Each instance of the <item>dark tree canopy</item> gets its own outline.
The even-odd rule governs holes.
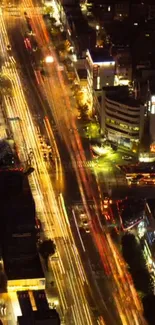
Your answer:
[[[39,252],[41,255],[45,260],[49,258],[49,256],[54,254],[56,250],[56,247],[54,243],[51,239],[48,239],[44,241],[40,244],[39,248]]]

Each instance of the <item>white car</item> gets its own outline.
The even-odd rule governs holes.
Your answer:
[[[132,158],[134,157],[125,155],[121,157],[123,158],[121,159],[126,160],[132,160]]]

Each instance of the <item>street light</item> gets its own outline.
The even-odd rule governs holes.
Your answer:
[[[54,61],[54,60],[53,56],[49,55],[47,57],[46,55],[45,62],[48,63],[53,63]]]
[[[97,31],[101,28],[100,27],[99,25],[96,25],[96,29]]]

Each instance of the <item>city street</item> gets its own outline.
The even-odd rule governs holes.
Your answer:
[[[108,231],[100,222],[100,218],[103,214],[102,203],[103,198],[98,176],[85,167],[86,157],[82,142],[76,124],[76,107],[69,86],[63,77],[63,73],[59,70],[59,63],[51,42],[39,7],[34,7],[31,0],[23,0],[20,9],[21,16],[13,15],[11,20],[6,9],[1,13],[0,18],[1,33],[0,40],[0,49],[4,62],[1,73],[9,78],[12,88],[12,96],[5,96],[4,101],[7,114],[12,132],[19,151],[19,157],[25,168],[30,152],[33,152],[32,165],[35,170],[29,178],[36,205],[36,211],[45,227],[45,235],[55,240],[57,249],[58,259],[49,263],[54,275],[60,298],[59,312],[62,319],[67,325],[74,324],[80,325],[93,324],[136,325],[145,324],[142,314],[142,307],[123,259],[113,243]],[[31,19],[31,25],[40,49],[44,58],[50,55],[54,58],[54,63],[44,64],[49,76],[42,76],[33,66],[30,54],[25,47],[24,40],[26,29],[25,10]],[[54,164],[45,161],[41,146],[41,142],[38,134],[44,136],[53,149]],[[88,220],[90,232],[86,234],[85,230],[79,231],[78,220],[80,213],[78,209],[80,205]],[[109,180],[110,174],[104,179],[105,191],[109,190]],[[7,50],[7,45],[11,43],[12,49],[11,56]],[[88,295],[92,297],[93,305],[89,302]],[[98,263],[98,268],[94,267]]]

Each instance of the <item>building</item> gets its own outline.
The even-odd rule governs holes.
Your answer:
[[[45,277],[41,265],[37,250],[36,243],[37,233],[36,226],[35,205],[27,178],[22,171],[18,169],[10,170],[5,169],[0,171],[0,196],[1,212],[0,243],[4,268],[8,281],[8,291],[24,290],[24,289],[28,288],[45,289]]]
[[[64,5],[63,10],[63,14],[61,18],[62,21],[65,26],[67,33],[67,38],[70,43],[72,48],[73,48],[77,58],[85,57],[85,55],[87,48],[94,48],[96,43],[96,30],[89,26],[87,20],[82,13],[80,6],[76,3],[76,5]]]
[[[33,325],[60,325],[60,320],[59,315],[55,309],[49,309],[48,303],[45,292],[44,290],[40,290],[36,291],[25,291],[21,292],[21,291],[17,292],[18,301],[21,313],[21,315],[17,317],[17,324],[22,325],[28,325],[26,324]]]
[[[135,22],[136,21],[148,20],[155,17],[155,4],[153,0],[142,0],[144,1],[138,0],[131,0],[130,3],[130,19]]]
[[[54,310],[50,310],[48,313],[44,314],[41,313],[36,311],[33,311],[33,313],[26,316],[18,316],[17,324],[20,325],[60,325],[60,319],[58,314],[56,310],[52,309]]]
[[[101,109],[100,113],[101,119],[101,127],[102,133],[106,134],[109,140],[114,141],[120,144],[127,146],[131,148],[135,143],[139,143],[141,138],[144,125],[144,108],[140,102],[129,96],[129,92],[128,87],[124,86],[106,87],[102,89]]]
[[[126,0],[128,1],[123,1],[119,0],[119,1],[117,0],[115,4],[115,14],[114,19],[122,21],[123,20],[129,17],[130,9],[130,1]]]
[[[115,67],[115,62],[113,58],[109,53],[107,50],[105,50],[97,48],[96,50],[87,50],[86,54],[87,62],[88,73],[92,87],[95,90],[99,90],[106,86],[112,86],[114,85]]]
[[[146,203],[145,200],[141,199],[137,200],[133,198],[129,198],[131,199],[126,199],[121,202],[120,205],[120,219],[123,230],[125,230],[125,231],[132,228],[136,225],[137,225],[142,221],[144,220],[146,216],[145,207]]]

